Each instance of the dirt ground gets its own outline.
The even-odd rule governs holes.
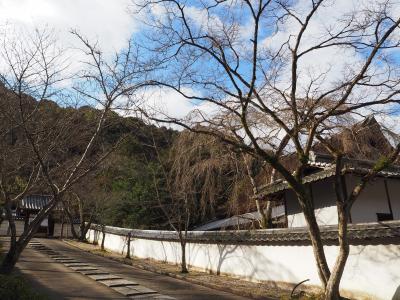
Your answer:
[[[220,290],[232,292],[231,293],[256,299],[291,299],[291,294],[294,284],[271,282],[252,282],[245,280],[224,275],[219,275],[203,272],[189,267],[189,274],[184,274],[180,273],[180,269],[178,265],[168,263],[149,259],[141,259],[135,257],[128,259],[116,253],[101,250],[99,246],[88,243],[84,243],[71,240],[65,240],[65,242],[86,251],[131,265],[147,270],[187,281]],[[307,288],[307,293],[303,287],[296,289],[292,299],[318,299],[316,291]]]

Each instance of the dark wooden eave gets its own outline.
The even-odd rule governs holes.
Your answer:
[[[317,154],[313,153],[308,164],[311,167],[315,168],[320,170],[306,176],[303,179],[303,183],[310,183],[319,181],[336,175],[336,167],[332,157],[324,154]],[[347,174],[364,175],[371,171],[376,162],[367,160],[344,158],[343,161],[343,167],[340,174]],[[262,199],[267,196],[272,195],[287,190],[291,188],[287,181],[281,179],[269,184],[258,187],[259,192],[254,198]],[[400,178],[400,167],[396,166],[392,166],[378,173],[376,176],[390,178]]]

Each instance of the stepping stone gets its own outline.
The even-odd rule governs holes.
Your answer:
[[[134,289],[138,291],[144,293],[142,294],[149,293],[157,293],[157,291],[151,289],[143,286],[138,285],[140,286],[135,286]]]
[[[84,267],[93,266],[91,265],[86,263],[78,262],[67,262],[69,263],[64,263],[65,266],[70,267],[74,267],[74,266],[78,267],[80,266]]]
[[[143,290],[139,290],[136,288],[140,286],[136,286],[134,287],[117,287],[111,288],[114,290],[124,295],[125,296],[146,295],[144,294],[156,294],[157,292],[148,288],[147,291]]]
[[[108,280],[118,279],[122,279],[121,277],[109,274],[104,274],[106,275],[91,275],[87,276],[97,281]]]
[[[90,270],[88,271],[84,270],[82,271],[78,271],[81,273],[85,275],[109,275],[109,273],[104,271],[96,270]]]
[[[91,267],[78,266],[76,267],[69,267],[72,269],[76,271],[89,271],[98,270],[97,268]]]
[[[139,295],[129,296],[130,299],[134,299],[147,300],[151,300],[156,299],[155,297],[159,294],[148,294],[146,295]]]
[[[114,290],[124,295],[125,296],[134,296],[152,294],[157,294],[157,291],[141,286],[136,286],[132,287],[131,286],[127,287],[113,287]]]
[[[123,279],[119,280],[120,279],[116,279],[112,280],[107,280],[99,281],[103,284],[109,287],[118,287],[129,286],[133,286],[138,285],[138,283],[131,281]]]
[[[74,260],[66,259],[53,259],[57,262],[62,263],[71,263],[76,262]]]
[[[86,268],[90,267],[94,267],[93,265],[82,263],[66,262],[64,263],[62,263],[66,266],[70,268],[75,268],[82,267]]]
[[[172,297],[159,294],[152,294],[148,295],[139,295],[131,296],[128,298],[132,299],[149,300],[168,300],[177,299]]]
[[[155,299],[154,297],[158,294],[150,294],[148,295],[139,295],[129,296],[130,299],[134,299],[147,300],[151,300]]]
[[[177,299],[175,298],[170,296],[162,295],[157,295],[152,299],[162,300],[166,300],[169,299],[167,300]]]

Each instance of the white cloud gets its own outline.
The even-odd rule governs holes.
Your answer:
[[[202,101],[204,102],[197,103],[186,98],[182,95],[171,89],[165,88],[152,88],[145,91],[142,96],[143,102],[138,104],[152,117],[162,120],[167,120],[176,119],[183,120],[189,118],[192,120],[192,113],[197,112],[195,115],[199,112],[205,117],[210,118],[221,110],[219,107],[209,102]],[[190,89],[185,89],[183,92],[189,96],[194,94],[194,91]],[[182,129],[180,126],[176,125],[169,126],[177,130]]]
[[[56,0],[0,0],[0,24],[8,23],[14,26],[29,29],[46,26],[50,28],[54,28],[64,46],[70,47],[77,45],[70,33],[68,32],[72,29],[76,29],[91,40],[98,40],[102,50],[109,52],[118,51],[125,47],[127,41],[138,27],[134,20],[127,10],[130,0]]]
[[[349,66],[355,66],[359,61],[359,57],[352,49],[340,47],[330,47],[311,52],[301,57],[298,63],[298,70],[300,70],[298,79],[299,89],[303,88],[306,90],[310,81],[315,79],[322,74],[325,74],[317,83],[320,87],[327,88],[332,84],[343,78],[344,70]],[[359,1],[349,0],[338,0],[336,1],[328,1],[322,5],[310,21],[300,43],[299,52],[303,51],[310,48],[327,39],[327,29],[338,29],[340,25],[339,20],[354,10],[354,4]],[[300,24],[293,18],[288,18],[285,23],[280,25],[279,30],[274,35],[269,36],[262,42],[262,46],[273,51],[278,51],[285,42],[290,42],[282,48],[287,50],[286,54],[290,54],[289,47],[293,50],[300,28]],[[296,15],[303,21],[310,10],[310,1],[300,0],[293,9]],[[286,78],[282,78],[283,84],[290,86],[291,82],[289,76],[290,72],[283,70],[283,74],[287,73]]]
[[[360,65],[365,63],[365,57],[362,57],[368,52],[356,51],[353,48],[340,46],[334,46],[310,52],[301,57],[298,63],[298,70],[300,70],[298,77],[299,88],[307,89],[310,82],[323,74],[314,85],[326,89],[337,85],[337,82],[344,79],[344,75],[360,70]],[[328,31],[337,33],[347,25],[351,15],[354,16],[352,26],[356,26],[360,23],[365,22],[368,16],[364,10],[366,8],[373,10],[373,6],[378,7],[383,1],[379,0],[375,1],[357,0],[337,0],[335,1],[326,1],[322,5],[311,19],[308,26],[302,37],[299,48],[299,52],[309,49],[328,39],[329,37]],[[289,41],[283,48],[288,56],[290,56],[289,45],[293,50],[301,25],[293,18],[288,18],[284,23],[279,25],[279,31],[265,39],[262,44],[265,48],[270,49],[275,52],[285,43]],[[311,1],[301,0],[293,7],[293,11],[303,22],[310,10]],[[290,76],[288,70],[283,70],[282,74],[288,74],[281,80],[287,87],[291,85]],[[381,61],[370,67],[371,73],[373,68],[381,68],[385,65]],[[373,26],[368,29],[373,36]],[[367,42],[368,38],[364,37],[362,42]],[[397,19],[397,17],[393,11],[393,18]],[[400,33],[398,30],[393,36]],[[336,41],[347,41],[343,39]]]
[[[163,117],[167,116],[171,118],[183,118],[187,116],[196,106],[196,105],[185,98],[185,97],[170,89],[154,88],[147,91],[144,96],[145,104],[148,110],[158,117]]]
[[[58,88],[70,88],[74,83],[72,75],[87,67],[80,62],[89,60],[80,49],[84,49],[82,42],[69,31],[75,30],[92,44],[97,43],[97,48],[103,52],[105,59],[109,60],[113,58],[113,54],[126,48],[128,41],[139,29],[139,25],[127,8],[132,4],[131,0],[38,0],[0,0],[0,42],[5,42],[5,48],[12,49],[13,42],[20,46],[21,50],[18,48],[17,52],[32,48],[31,38],[35,36],[34,30],[48,33],[55,42],[53,49],[65,49],[60,56],[56,50],[47,52],[49,57],[56,56],[59,63],[54,65],[54,69],[63,70],[58,77],[65,79],[56,83],[53,87]],[[6,74],[10,74],[10,66],[0,56],[0,70]],[[51,97],[55,101],[61,101],[55,97]],[[6,49],[0,49],[1,53]]]

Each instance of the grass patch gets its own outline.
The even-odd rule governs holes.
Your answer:
[[[33,290],[27,281],[20,275],[14,274],[13,273],[9,275],[4,275],[0,274],[0,299],[9,300],[47,300],[47,297]],[[1,242],[0,240],[0,263],[3,259],[4,255]]]
[[[44,300],[48,298],[41,294],[34,291],[22,276],[18,275],[10,274],[12,275],[0,275],[0,299],[17,300]]]

